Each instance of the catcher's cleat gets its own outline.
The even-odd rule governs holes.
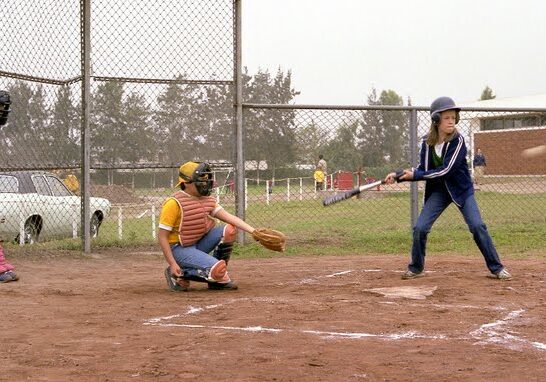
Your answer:
[[[181,278],[176,278],[172,275],[170,271],[170,267],[167,267],[164,272],[166,280],[167,280],[168,287],[173,291],[187,291],[189,288],[190,282]]]
[[[413,272],[409,270],[403,273],[402,278],[403,279],[413,279],[418,278],[424,276],[424,272],[423,271],[419,272]]]
[[[219,260],[218,262],[211,267],[209,274],[208,280],[213,282],[216,281],[216,282],[223,281],[226,276],[227,272],[227,266],[225,261],[223,260]]]
[[[208,288],[212,290],[238,290],[238,286],[235,282],[231,281],[230,281],[226,283],[210,282],[208,284]]]

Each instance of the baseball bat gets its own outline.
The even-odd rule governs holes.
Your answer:
[[[346,200],[367,190],[372,189],[377,186],[385,184],[385,180],[379,180],[372,183],[365,184],[351,190],[326,197],[323,201],[323,206],[329,206],[336,203]],[[395,179],[398,183],[400,181],[399,178],[404,174],[404,170],[397,170],[396,172]]]

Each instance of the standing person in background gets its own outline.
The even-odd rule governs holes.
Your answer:
[[[313,175],[315,182],[316,187],[316,191],[320,191],[323,189],[325,178],[325,174],[322,170],[317,167]]]
[[[319,158],[314,175],[317,185],[317,191],[322,190],[324,186],[324,182],[326,181],[327,173],[327,163],[324,158],[322,154],[321,154],[317,157]],[[320,182],[320,186],[319,188],[319,184]],[[322,172],[322,174],[319,173]]]
[[[4,253],[3,244],[2,238],[0,238],[0,283],[3,283],[12,281],[16,281],[20,278],[18,276],[14,271],[15,267],[6,261]],[[0,91],[0,128],[7,123],[8,115],[11,110],[10,108],[11,102],[9,93],[5,91]]]
[[[442,213],[452,202],[456,205],[463,216],[474,239],[485,260],[487,267],[491,273],[490,277],[503,280],[510,280],[511,276],[501,263],[495,247],[486,226],[482,220],[474,194],[474,190],[466,158],[467,151],[464,138],[457,130],[455,126],[459,121],[459,115],[460,109],[450,97],[441,97],[432,102],[430,110],[432,122],[429,133],[424,139],[421,145],[419,167],[412,169],[405,169],[404,174],[400,177],[400,181],[414,181],[425,180],[424,204],[421,212],[413,229],[413,242],[411,254],[411,261],[406,272],[402,275],[402,279],[413,279],[424,275],[426,245],[428,235],[432,226]],[[394,184],[396,173],[387,174],[385,182],[389,184]]]
[[[327,171],[327,163],[324,159],[323,155],[321,153],[319,156],[319,160],[316,167],[317,167],[317,170],[321,170],[324,174],[326,176],[328,172]]]
[[[474,181],[475,185],[480,185],[483,178],[484,172],[486,165],[486,159],[480,148],[478,148],[474,158],[473,160],[474,176]]]

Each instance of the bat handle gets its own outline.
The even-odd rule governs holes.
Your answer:
[[[395,174],[394,179],[395,179],[397,183],[405,181],[406,180],[400,180],[400,177],[404,175],[404,170],[402,169],[397,169],[396,171],[395,169]]]

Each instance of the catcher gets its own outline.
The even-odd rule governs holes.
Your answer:
[[[266,248],[277,251],[285,251],[285,236],[278,231],[267,229],[255,229],[238,217],[226,212],[210,194],[213,187],[213,176],[209,163],[189,161],[179,167],[179,181],[180,191],[176,192],[163,203],[160,215],[158,241],[168,266],[165,270],[165,275],[169,288],[174,291],[185,291],[189,289],[190,281],[194,281],[207,283],[210,290],[234,290],[239,287],[229,276],[227,268],[237,234],[237,228],[249,233]],[[226,224],[216,226],[215,219],[225,222]]]

